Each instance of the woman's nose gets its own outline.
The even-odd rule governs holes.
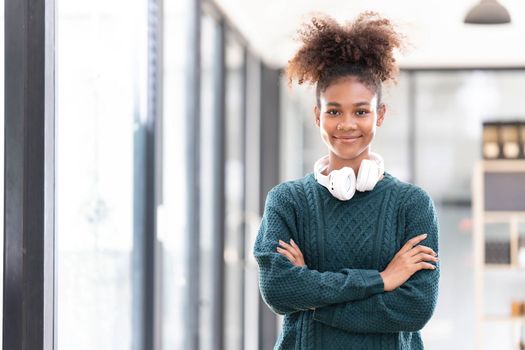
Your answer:
[[[337,127],[338,130],[343,131],[352,130],[356,128],[356,123],[350,118],[344,118],[344,119],[340,121]]]

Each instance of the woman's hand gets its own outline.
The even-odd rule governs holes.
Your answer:
[[[282,247],[277,247],[277,251],[281,254],[288,258],[295,266],[304,266],[305,264],[304,258],[302,252],[293,240],[291,239],[289,244],[279,239],[279,245]]]
[[[283,248],[277,246],[277,251],[281,254],[288,258],[295,266],[305,266],[304,258],[301,251],[292,238],[289,244],[279,239],[279,243]],[[308,308],[311,310],[315,310],[315,308]]]
[[[417,244],[426,238],[428,234],[423,234],[410,239],[399,251],[393,258],[384,271],[380,273],[381,277],[383,278],[385,291],[391,291],[402,285],[405,282],[416,272],[423,269],[436,269],[435,265],[431,264],[425,261],[439,261],[435,252],[431,248]]]

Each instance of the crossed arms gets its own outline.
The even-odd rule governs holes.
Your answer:
[[[433,313],[437,299],[439,276],[439,262],[434,269],[424,268],[414,272],[408,279],[390,292],[382,275],[388,268],[381,272],[373,269],[353,269],[345,268],[338,271],[328,271],[322,272],[310,269],[305,265],[297,265],[282,252],[277,251],[279,241],[289,242],[297,235],[293,200],[286,187],[278,185],[268,193],[263,216],[253,251],[259,266],[259,287],[263,298],[269,307],[278,314],[284,314],[314,309],[313,318],[319,322],[351,332],[378,333],[420,330],[428,321]],[[426,192],[418,187],[413,187],[404,203],[405,213],[405,230],[406,240],[413,239],[419,233],[427,233],[426,246],[438,253],[438,222],[433,202]]]

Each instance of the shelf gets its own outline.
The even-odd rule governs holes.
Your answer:
[[[525,267],[522,267],[509,264],[500,264],[490,263],[486,263],[485,265],[485,269],[490,270],[498,270],[517,271],[525,271]]]
[[[488,322],[521,322],[525,321],[525,316],[520,316],[500,315],[486,315],[483,317],[483,321]]]
[[[516,220],[518,221],[525,222],[525,211],[483,211],[484,218],[483,219],[484,223],[507,223],[512,220]]]
[[[484,171],[493,172],[521,171],[525,171],[525,159],[517,159],[515,160],[481,160],[480,163]]]
[[[484,160],[477,163],[473,171],[472,184],[472,196],[474,260],[475,269],[474,280],[474,291],[476,314],[475,320],[476,338],[475,349],[482,350],[486,348],[484,324],[494,322],[498,323],[512,331],[512,339],[517,339],[519,335],[516,330],[525,324],[525,315],[517,316],[511,316],[509,307],[509,314],[484,314],[486,293],[489,288],[506,288],[504,283],[493,284],[489,282],[495,275],[521,278],[525,268],[518,264],[521,260],[519,255],[520,239],[523,235],[521,227],[525,221],[525,169],[525,160]],[[509,252],[510,263],[489,263],[485,261],[487,250],[486,242],[494,237],[486,234],[493,232],[488,224],[504,224],[496,231],[499,237],[508,235]]]

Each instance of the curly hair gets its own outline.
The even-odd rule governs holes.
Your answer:
[[[286,72],[289,87],[295,78],[300,85],[306,82],[317,85],[317,104],[320,105],[319,96],[331,83],[340,78],[347,76],[354,76],[378,93],[378,101],[380,100],[382,83],[389,80],[396,82],[395,78],[399,71],[397,63],[394,57],[394,49],[404,49],[404,35],[398,32],[392,22],[388,19],[380,17],[376,12],[367,11],[362,13],[354,20],[341,25],[332,18],[326,15],[319,15],[312,18],[310,23],[305,23],[298,32],[299,38],[303,45],[288,62]]]

